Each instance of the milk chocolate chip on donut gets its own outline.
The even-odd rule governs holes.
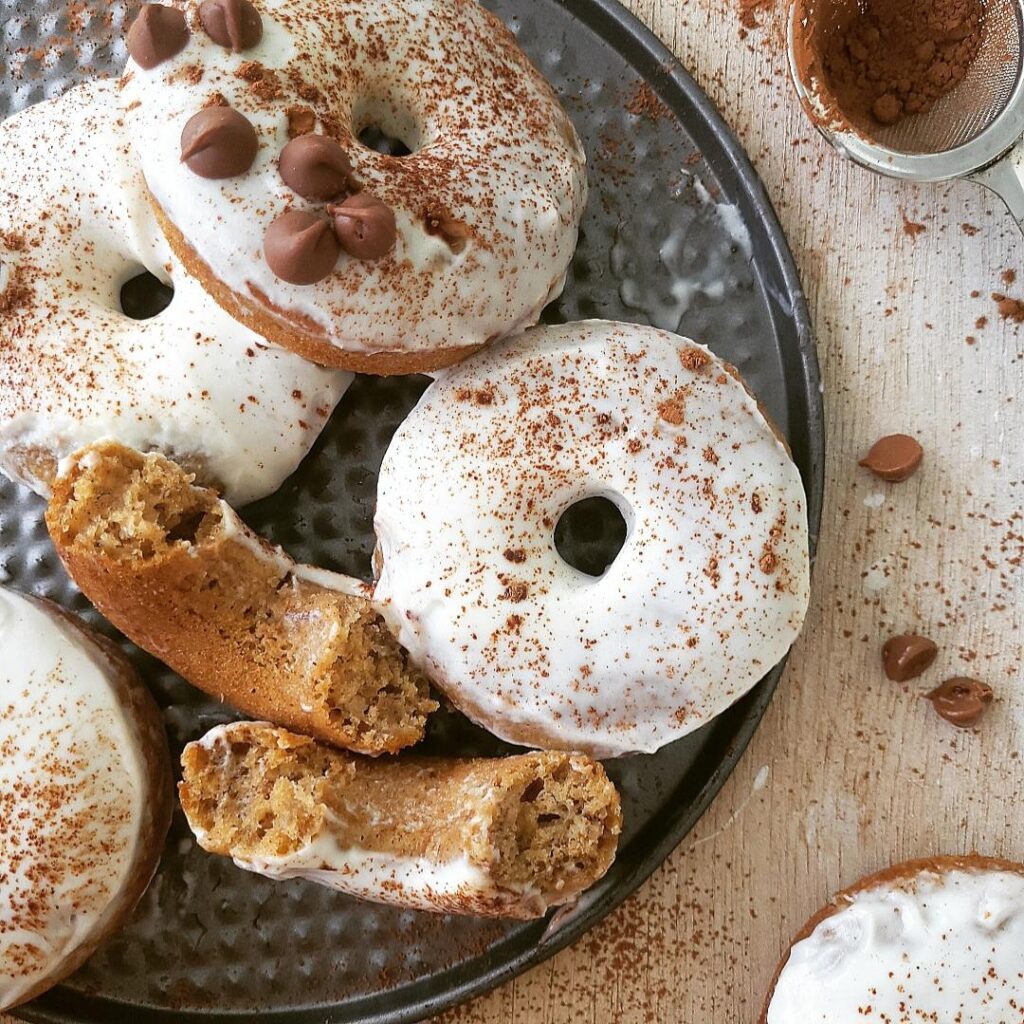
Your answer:
[[[245,173],[255,160],[259,145],[255,130],[250,122],[241,114],[230,107],[212,106],[201,111],[188,121],[181,135],[181,160],[198,176],[209,179],[223,179],[236,177]]]
[[[267,230],[264,240],[265,257],[270,268],[277,277],[286,282],[298,285],[311,285],[331,275],[340,253],[340,246],[329,221],[317,214],[309,211],[290,210],[276,218]]]
[[[271,346],[224,311],[164,245],[148,218],[149,199],[132,150],[132,137],[120,115],[119,82],[95,79],[69,89],[60,99],[37,104],[0,123],[0,233],[3,269],[13,283],[32,282],[16,311],[17,329],[0,313],[0,471],[47,497],[62,459],[102,437],[114,438],[138,451],[167,451],[229,500],[242,505],[276,492],[307,454],[350,381],[349,375],[324,372],[299,356]],[[112,284],[130,279],[156,260],[162,281],[173,286],[173,302],[157,317],[142,321],[131,317],[156,311],[131,305],[136,286],[120,291]],[[196,194],[212,189],[183,166],[186,179]],[[250,263],[262,263],[258,241]]]
[[[184,15],[173,7],[156,4],[143,6],[128,32],[126,41],[130,57],[143,69],[150,70],[179,53],[187,45],[190,35]]]
[[[203,28],[215,43],[236,53],[253,48],[258,45],[262,38],[263,32],[262,22],[259,13],[249,0],[204,0],[199,9],[200,18]]]
[[[334,230],[342,247],[351,256],[357,259],[374,260],[386,255],[394,247],[397,237],[396,218],[392,209],[367,191],[349,197],[342,204],[329,206],[328,211],[333,218]]]
[[[352,169],[348,156],[339,144],[331,139],[320,135],[306,134],[293,139],[283,149],[279,163],[279,171],[285,184],[303,198],[313,201],[327,201],[337,199],[347,190]]]

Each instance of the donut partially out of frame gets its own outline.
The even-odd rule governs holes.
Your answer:
[[[170,761],[160,711],[132,666],[117,647],[53,604],[0,587],[0,634],[4,660],[0,670],[0,1011],[34,998],[79,968],[103,940],[124,922],[149,884],[158,863],[171,816],[173,787]]]
[[[435,370],[537,321],[544,306],[562,291],[586,200],[585,154],[575,130],[551,87],[529,61],[504,23],[474,0],[348,0],[256,0],[242,5],[254,20],[251,34],[233,46],[212,36],[198,0],[186,0],[175,43],[158,54],[140,44],[123,78],[124,110],[157,214],[171,246],[187,268],[231,315],[261,335],[324,365],[387,374]],[[371,258],[336,241],[332,224],[353,225],[353,217],[336,211],[355,198],[388,210],[394,244]],[[214,106],[231,110],[196,143],[207,147],[202,160],[182,160],[185,130],[197,115],[208,118]],[[359,140],[368,128],[404,142],[408,156],[379,152]],[[302,217],[272,244],[268,229],[287,213]],[[302,153],[305,138],[318,139],[316,152]],[[290,269],[285,271],[269,256],[273,249]]]
[[[1024,865],[978,855],[937,857],[900,863],[860,881],[842,892],[810,919],[794,940],[779,965],[760,1016],[760,1024],[890,1024],[931,1020],[940,1024],[989,1024],[1020,1021],[1024,1012]]]
[[[233,858],[240,867],[276,879],[303,878],[364,899],[429,911],[527,919],[543,915],[549,907],[569,902],[605,874],[614,858],[621,823],[620,798],[600,765],[581,755],[539,752],[498,759],[431,759],[411,757],[370,762],[268,724],[247,722],[218,727],[184,750],[181,803],[200,845],[208,851]]]
[[[371,756],[395,752],[422,739],[427,715],[436,708],[424,676],[413,667],[368,598],[366,586],[346,577],[302,566],[252,532],[213,491],[194,485],[192,476],[159,454],[142,454],[112,442],[101,442],[71,456],[55,483],[46,518],[51,537],[70,575],[95,606],[124,634],[201,689],[250,715],[266,718]]]

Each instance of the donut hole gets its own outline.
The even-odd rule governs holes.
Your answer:
[[[366,148],[387,156],[398,157],[403,157],[411,155],[412,151],[403,140],[389,134],[383,129],[377,125],[371,124],[360,131],[357,137],[359,142]]]
[[[559,555],[571,567],[591,577],[602,577],[613,563],[625,544],[628,534],[628,526],[625,516],[616,502],[604,496],[591,496],[578,501],[568,507],[559,518],[554,531],[554,544]]]
[[[352,132],[361,144],[368,149],[389,157],[404,157],[413,154],[420,147],[423,121],[416,113],[387,96],[385,89],[375,88],[371,85],[369,94],[354,107],[352,118]]]
[[[120,304],[122,312],[128,317],[138,322],[154,318],[166,310],[170,305],[174,295],[174,288],[165,284],[148,271],[143,270],[126,281],[120,289]]]

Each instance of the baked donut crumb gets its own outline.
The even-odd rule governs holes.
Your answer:
[[[193,476],[160,454],[142,454],[112,442],[100,442],[75,457],[70,468],[58,479],[47,517],[50,532],[73,577],[101,611],[139,645],[159,657],[195,685],[249,713],[273,718],[323,739],[371,754],[394,752],[422,738],[426,718],[435,708],[426,679],[411,663],[366,595],[336,590],[304,578],[305,569],[250,531],[213,491],[195,485]]]
[[[214,492],[193,486],[194,476],[182,472],[172,472],[158,460],[132,457],[109,458],[114,445],[104,445],[95,457],[80,461],[71,486],[71,501],[61,505],[55,518],[63,535],[76,544],[88,546],[123,564],[151,560],[174,546],[197,547],[213,538],[222,522],[218,501]]]
[[[189,747],[185,762],[188,779],[182,789],[182,799],[188,803],[190,821],[205,833],[204,841],[210,848],[227,850],[242,848],[266,856],[286,856],[310,842],[324,820],[326,794],[332,782],[344,785],[344,766],[332,766],[324,752],[305,740],[294,747],[274,745],[254,739],[233,740],[227,748]],[[306,756],[299,759],[290,756],[290,750],[306,748]]]
[[[486,874],[489,887],[551,905],[569,898],[600,878],[611,862],[621,822],[618,794],[598,763],[577,755],[543,752],[489,760],[407,758],[368,762],[264,723],[234,723],[187,747],[183,755],[182,806],[203,847],[251,866],[296,862],[327,834],[332,852],[357,851],[394,859],[427,858],[441,866],[464,858]],[[332,867],[342,875],[351,867],[346,860]],[[315,870],[331,870],[331,863],[309,865]]]
[[[205,833],[206,848],[264,856],[288,856],[311,842],[330,812],[340,813],[346,802],[345,792],[358,774],[357,764],[306,738],[282,736],[282,730],[253,731],[243,740],[234,738],[227,748],[191,745],[185,758],[187,782],[183,795],[191,822]],[[570,772],[568,760],[557,756],[551,764],[535,757],[521,765],[512,765],[507,779],[502,779],[488,832],[491,875],[498,884],[511,887],[540,883],[546,889],[562,889],[577,873],[585,871],[606,830],[614,796],[612,788],[593,786],[600,776],[595,770]],[[436,787],[424,799],[436,801]]]

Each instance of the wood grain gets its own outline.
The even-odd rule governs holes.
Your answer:
[[[664,40],[715,100],[750,152],[784,223],[810,300],[825,380],[829,438],[828,489],[811,615],[769,712],[737,771],[693,834],[635,897],[569,951],[485,998],[438,1019],[445,1024],[727,1024],[753,1020],[777,959],[803,921],[835,890],[899,858],[972,851],[1024,861],[1024,820],[1016,808],[1024,783],[1024,677],[1020,661],[1024,614],[1022,491],[1024,486],[1024,345],[1017,325],[999,319],[991,292],[1024,293],[1002,282],[1004,270],[1022,270],[1020,233],[995,199],[970,184],[918,187],[877,179],[841,160],[805,122],[786,76],[780,13],[768,1],[757,16],[762,25],[743,38],[735,0],[630,0],[628,6]],[[975,732],[959,733],[938,718],[919,695],[926,686],[954,674],[976,674],[996,687],[998,702]],[[880,434],[897,430],[918,435],[928,451],[923,471],[903,485],[882,485],[857,466],[857,459]],[[930,635],[942,646],[938,661],[919,686],[890,684],[880,672],[879,647],[888,633],[912,628]],[[908,234],[903,218],[925,228]]]

